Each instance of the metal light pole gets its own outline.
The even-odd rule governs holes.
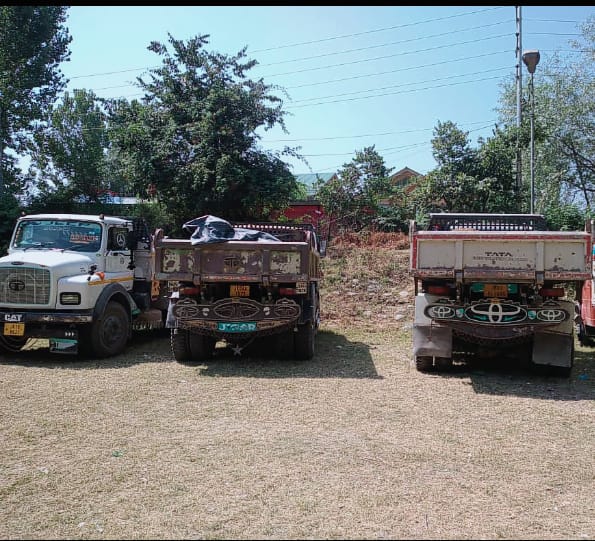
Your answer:
[[[530,180],[531,184],[530,203],[530,213],[534,214],[534,88],[533,79],[535,70],[540,58],[540,54],[538,50],[530,50],[524,52],[522,56],[523,61],[527,67],[530,77],[529,88],[531,104],[530,117]]]

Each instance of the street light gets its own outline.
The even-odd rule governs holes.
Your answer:
[[[534,88],[533,79],[535,70],[540,58],[540,54],[538,50],[528,50],[523,53],[522,59],[528,70],[530,77],[529,87],[531,104],[530,117],[530,179],[531,183],[530,204],[530,213],[534,214]]]

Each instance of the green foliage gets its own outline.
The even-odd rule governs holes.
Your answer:
[[[43,120],[54,101],[56,96],[64,87],[65,83],[59,70],[59,63],[69,58],[68,46],[71,39],[64,25],[68,6],[42,6],[14,5],[12,6],[0,6],[0,191],[2,191],[5,178],[4,151],[9,148],[18,155],[25,151],[28,141],[26,131],[34,122]],[[6,187],[13,192],[22,188],[18,174],[6,175]]]
[[[106,119],[94,93],[84,90],[75,90],[71,96],[67,91],[61,102],[52,112],[48,126],[38,129],[35,134],[32,149],[32,162],[40,175],[37,184],[37,189],[46,196],[55,190],[63,193],[62,197],[69,199],[78,199],[82,197],[92,202],[98,202],[103,190],[110,188],[105,178],[106,163],[105,156],[107,145]]]
[[[11,193],[4,193],[0,195],[0,255],[6,255],[7,250],[12,232],[17,219],[19,217],[21,210],[17,200]]]
[[[164,229],[165,234],[169,234],[169,230],[173,228],[169,225],[170,220],[168,217],[167,211],[164,205],[156,201],[151,201],[147,202],[143,202],[133,206],[128,214],[131,217],[139,217],[144,219],[152,232],[158,228]]]
[[[374,228],[379,231],[394,232],[401,232],[408,233],[409,227],[409,214],[406,208],[396,205],[392,205],[388,207],[381,206],[379,207],[377,216],[374,218],[373,223]]]
[[[263,80],[250,80],[246,74],[255,65],[255,61],[246,59],[245,48],[232,57],[203,50],[209,36],[198,36],[185,42],[177,40],[169,35],[172,54],[164,44],[152,42],[149,49],[162,57],[162,67],[151,70],[149,82],[139,78],[138,83],[145,93],[145,98],[140,102],[111,101],[106,104],[110,116],[111,164],[121,177],[131,179],[136,193],[144,195],[149,184],[155,185],[157,198],[167,210],[169,219],[179,227],[186,221],[205,214],[213,214],[229,220],[267,219],[271,210],[285,207],[298,191],[295,179],[281,158],[284,154],[297,155],[296,150],[287,148],[279,155],[259,149],[257,128],[269,129],[279,124],[285,130],[283,101],[272,92],[276,89],[264,84]]]
[[[537,212],[547,213],[554,200],[560,209],[575,204],[591,213],[595,191],[595,140],[593,136],[595,130],[595,65],[593,53],[595,45],[595,18],[591,16],[582,27],[580,38],[571,44],[575,50],[572,55],[561,57],[556,54],[548,58],[548,64],[540,63],[534,75],[534,129],[535,151],[534,177],[535,183],[535,208]],[[530,109],[529,77],[523,90],[522,129],[520,140],[522,146],[523,192],[530,193]],[[516,88],[512,79],[503,88],[499,110],[502,121],[510,126],[516,122]]]
[[[452,122],[438,123],[432,142],[435,157],[439,165],[419,182],[410,199],[410,216],[440,211],[453,212],[476,212],[485,213],[520,212],[523,202],[516,189],[516,173],[514,167],[516,136],[514,131],[494,127],[493,136],[485,140],[479,139],[477,149],[471,149],[467,133],[462,131]]]
[[[379,204],[382,198],[389,196],[391,189],[389,178],[392,168],[385,167],[384,160],[372,146],[356,152],[355,156],[350,163],[345,164],[341,170],[335,176],[325,183],[321,183],[317,185],[316,197],[322,204],[328,217],[336,228],[354,231],[358,231],[365,227],[372,225],[379,210]]]
[[[546,209],[544,213],[546,220],[549,229],[553,230],[572,231],[581,231],[584,229],[586,216],[584,212],[573,204],[558,204],[554,203]]]

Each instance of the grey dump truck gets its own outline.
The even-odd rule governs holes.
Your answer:
[[[281,345],[295,359],[311,359],[315,352],[315,338],[320,322],[320,305],[321,255],[317,236],[312,225],[281,223],[231,223],[208,215],[183,225],[186,230],[195,230],[190,239],[169,238],[157,229],[154,241],[156,254],[156,278],[169,284],[171,294],[166,326],[171,328],[171,347],[174,358],[179,362],[200,362],[212,357],[217,343],[222,341],[238,356],[257,338]]]
[[[548,231],[544,217],[536,214],[491,214],[435,213],[430,215],[428,225],[421,229],[414,220],[410,225],[410,272],[414,279],[415,297],[415,316],[413,328],[413,355],[417,370],[424,372],[450,367],[456,353],[492,356],[513,352],[525,352],[534,364],[548,367],[550,371],[563,376],[570,375],[574,360],[575,306],[581,304],[582,285],[592,277],[592,229],[590,220],[583,231]]]

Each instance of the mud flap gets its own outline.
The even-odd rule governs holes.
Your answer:
[[[533,345],[532,360],[534,364],[564,367],[571,367],[573,363],[574,347],[574,306],[572,302],[565,300],[561,300],[557,302],[566,311],[569,316],[565,321],[545,331],[536,331],[534,335]]]
[[[415,357],[422,356],[452,357],[452,329],[435,325],[429,325],[431,326],[413,327],[413,353]]]
[[[535,334],[533,345],[532,360],[533,364],[567,367],[573,366],[572,365],[574,335],[540,332]]]
[[[415,297],[415,313],[413,331],[413,357],[423,356],[452,357],[452,329],[435,323],[423,313],[426,306],[438,298],[433,295],[423,294]]]

